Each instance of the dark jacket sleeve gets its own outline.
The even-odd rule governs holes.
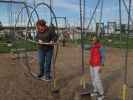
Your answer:
[[[56,42],[58,39],[58,35],[55,33],[49,33],[50,35],[50,40]]]
[[[52,41],[56,42],[58,40],[58,36],[55,31],[55,27],[53,25],[49,27],[49,31],[50,41]]]

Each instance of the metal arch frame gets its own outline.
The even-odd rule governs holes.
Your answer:
[[[21,8],[19,13],[18,13],[15,23],[15,27],[19,19],[19,17],[23,10],[26,9],[27,10],[28,18],[29,16],[29,10],[28,12],[29,9],[28,8],[34,9],[32,8],[34,7],[27,5]],[[36,10],[35,11],[36,14],[39,18],[39,16]]]
[[[57,32],[57,36],[59,32],[58,31],[58,26],[56,16],[52,8],[47,4],[43,2],[39,3],[33,8],[33,9],[29,16],[29,18],[26,29],[26,36],[28,31],[29,25],[30,21],[31,23],[31,19],[33,12],[35,12],[39,5],[40,6],[42,5],[46,7],[50,10],[51,13],[52,11],[52,15],[55,17],[52,17],[56,20],[55,21]],[[29,41],[37,44],[38,42],[25,38]],[[38,21],[39,19],[39,14],[37,17]],[[44,42],[43,44],[45,44]],[[46,44],[47,44],[47,43],[46,42]]]
[[[27,26],[27,30],[30,22],[30,20],[34,11],[36,11],[37,8],[42,5],[46,7],[50,10],[51,13],[52,11],[52,14],[54,17],[57,30],[57,34],[58,32],[58,26],[55,13],[54,12],[52,8],[47,4],[43,2],[39,3],[34,7],[32,12],[30,14]],[[39,21],[39,17],[38,15],[38,19]]]
[[[102,33],[104,32],[101,30],[105,30],[104,25],[104,23],[102,22],[97,22],[96,25],[96,29],[95,27],[96,31],[96,35],[101,37],[102,36],[101,32]],[[100,28],[100,33],[99,31]]]
[[[19,12],[15,21],[14,32],[16,33],[16,27],[19,20],[19,17],[23,10],[26,9],[28,17],[30,16],[29,13],[29,8],[32,9],[33,9],[33,7],[28,5],[25,5],[25,6],[21,8]],[[39,16],[36,10],[35,11],[35,12],[37,16],[38,18]],[[30,24],[32,24],[31,21],[30,19]],[[20,38],[25,39],[23,37]],[[16,35],[17,34],[15,34],[15,35]]]
[[[29,18],[26,29],[26,34],[27,34],[29,26],[29,22],[30,23],[33,12],[35,12],[38,7],[42,5],[46,7],[50,10],[52,16],[53,15],[55,19],[55,21],[57,32],[57,36],[58,34],[58,26],[56,16],[53,10],[50,6],[43,2],[39,3],[33,8],[33,9],[29,16]],[[57,40],[56,49],[54,53],[55,56],[53,56],[53,73],[54,85],[54,89],[56,87],[55,84],[55,65],[58,52],[59,47],[58,42]],[[25,55],[26,59],[26,64],[28,71],[33,78],[37,79],[36,75],[37,77],[37,75],[31,71],[31,69],[29,64],[28,61],[29,63],[28,58],[27,49]],[[37,44],[38,42],[30,40],[26,38],[26,40],[28,40],[29,41]],[[38,15],[38,19],[39,21],[39,17]]]
[[[62,19],[64,23],[65,26],[63,27],[61,27],[62,33],[59,33],[58,34],[59,36],[64,33],[63,32],[64,29],[65,31],[68,27],[67,26],[67,17],[66,16],[62,17],[64,16],[58,16],[57,18],[56,16],[57,21],[60,19]],[[53,23],[53,19],[56,19],[54,18],[56,17],[51,17]]]
[[[21,39],[25,40],[26,39],[22,37],[17,35],[16,33],[16,29],[18,21],[19,21],[20,15],[23,11],[24,10],[26,9],[26,11],[29,18],[29,8],[32,9],[33,9],[33,7],[26,4],[25,3],[24,7],[22,7],[18,13],[17,17],[15,21],[14,32],[14,36],[17,37],[21,38]],[[18,59],[19,57],[19,52],[16,46],[15,47],[17,55]],[[38,17],[38,14],[36,10],[35,11],[35,12]],[[30,19],[30,24],[32,24],[31,21]],[[15,41],[14,44],[15,46]],[[16,39],[16,38],[15,37],[15,39]]]
[[[19,19],[20,14],[22,13],[23,9],[26,9],[27,10],[28,18],[29,16],[28,25],[29,23],[32,24],[31,21],[31,16],[28,11],[30,10],[27,8],[32,8],[32,7],[28,6],[25,2],[13,1],[7,1],[1,0],[0,3],[7,3],[20,4],[24,5],[24,7],[22,8],[17,16],[17,19],[15,20],[14,33],[14,37],[16,34],[16,29],[17,23]],[[26,52],[25,54],[26,60],[25,61],[26,65],[28,65],[28,56]],[[30,71],[30,67],[27,66],[28,71],[32,76],[33,76],[31,72]],[[36,10],[34,7],[33,10],[35,13],[36,11]],[[17,53],[18,53],[16,45],[15,48]],[[19,37],[24,40],[26,39],[21,37]],[[15,42],[13,41],[12,43],[15,45]],[[37,17],[39,17],[37,13],[36,13],[37,15]],[[27,31],[27,28],[26,29]]]
[[[99,7],[99,6],[101,2],[101,0],[98,0],[96,4],[95,8],[90,19],[88,25],[87,26],[88,30],[91,24],[93,19],[98,7]]]
[[[127,5],[125,1],[126,0],[122,0],[121,3],[123,3],[124,6],[127,13],[128,14],[129,14],[129,10]],[[133,20],[131,15],[130,17],[132,18],[130,18],[133,25]]]
[[[26,3],[21,1],[22,2],[18,1],[12,1],[6,0],[8,1],[2,0],[0,0],[0,3],[4,3],[7,4],[5,3],[17,4],[21,4],[25,6],[27,6],[27,4]],[[14,43],[14,42],[15,41],[11,42]],[[14,27],[14,29],[15,29],[15,28]],[[13,35],[14,35],[14,34],[13,33]]]
[[[23,4],[26,8],[27,4],[25,2],[15,1],[10,1],[0,0],[0,3],[8,3],[19,4]],[[16,24],[16,23],[15,22],[15,24]]]
[[[56,19],[63,19],[65,23],[65,28],[67,28],[67,20],[66,16],[64,17],[56,17]],[[53,19],[55,17],[52,17],[52,21]]]
[[[11,1],[7,0],[9,1],[5,0],[7,1],[3,0],[0,0],[1,3],[9,3],[20,4],[24,4],[25,6],[25,2],[24,2],[20,1],[22,2],[18,1]]]
[[[13,35],[15,36],[16,34],[16,26],[19,19],[19,15],[22,13],[23,9],[26,9],[27,10],[28,18],[29,16],[29,12],[28,11],[29,9],[27,8],[33,8],[29,6],[24,2],[16,1],[8,1],[0,0],[0,3],[9,3],[18,4],[22,4],[24,6],[20,11],[18,15],[16,20],[15,20],[14,33]],[[16,51],[18,55],[18,51],[16,46],[14,46],[16,50]],[[15,45],[15,41],[11,41],[13,42],[11,43]],[[37,10],[33,10],[36,12],[37,16],[38,16],[37,12],[35,11]],[[29,20],[27,21],[31,23],[31,20]],[[24,38],[20,37],[20,38],[26,40]],[[28,67],[27,66],[27,68],[28,68]]]

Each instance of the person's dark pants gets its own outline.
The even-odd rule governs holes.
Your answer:
[[[40,76],[43,76],[50,77],[51,71],[51,62],[53,54],[53,49],[44,50],[44,49],[39,48],[38,50],[38,54],[40,69]]]

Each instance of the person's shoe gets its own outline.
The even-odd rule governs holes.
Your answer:
[[[40,79],[45,81],[46,80],[46,76],[42,76]]]
[[[36,77],[40,78],[44,76],[43,75],[40,74]]]
[[[103,95],[98,95],[97,100],[104,100],[105,96]]]
[[[45,80],[47,81],[51,81],[52,79],[52,77],[50,76],[46,76]]]
[[[97,92],[93,92],[89,95],[92,96],[97,96],[99,94]]]

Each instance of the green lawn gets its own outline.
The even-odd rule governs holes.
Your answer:
[[[100,42],[105,46],[107,47],[120,48],[126,48],[127,44],[126,46],[126,38],[122,38],[122,39],[121,41],[119,37],[102,37],[104,38],[100,38]],[[84,37],[83,43],[84,41],[85,48],[88,48],[90,45],[91,39],[88,37]],[[131,38],[129,38],[128,41],[128,47],[129,49],[133,49],[133,37]],[[72,42],[78,45],[81,43],[81,40],[75,40],[77,41],[74,41]],[[111,42],[108,41],[111,40]]]
[[[15,53],[16,48],[19,49],[25,49],[25,48],[29,51],[38,49],[37,48],[37,47],[35,43],[32,43],[27,41],[21,40],[13,41],[14,45],[10,47],[6,46],[8,45],[3,43],[8,43],[10,42],[6,39],[4,40],[0,40],[0,53],[9,53],[10,51],[14,51]],[[119,48],[126,48],[126,39],[124,38],[123,37],[121,42],[120,39],[120,38],[116,36],[112,37],[114,36],[110,37],[106,37],[100,38],[100,40],[104,46],[108,47]],[[89,37],[84,37],[83,43],[84,42],[85,49],[88,49],[90,46],[90,42],[91,42]],[[128,45],[129,49],[133,49],[133,38],[129,38],[128,43]],[[73,43],[77,45],[80,45],[81,40],[76,40],[74,41],[70,41],[68,42]],[[109,42],[109,39],[113,40],[111,41],[113,42]]]
[[[10,51],[16,52],[16,49],[27,49],[28,51],[35,50],[36,50],[37,47],[36,44],[26,41],[22,40],[16,40],[18,41],[13,41],[13,45],[12,46],[8,46],[8,45],[7,41],[3,42],[5,41],[0,41],[0,53],[7,53],[12,52]],[[7,44],[6,45],[6,43],[7,43]],[[11,44],[11,43],[10,42],[10,44]]]

